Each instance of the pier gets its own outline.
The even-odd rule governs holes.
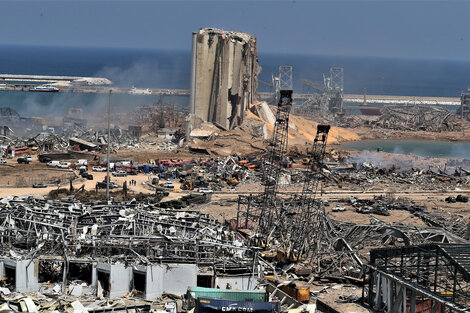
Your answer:
[[[110,90],[113,94],[152,95],[177,96],[189,96],[190,91],[186,89],[139,88],[119,87],[109,86],[113,83],[105,78],[65,76],[24,75],[11,74],[0,74],[0,91],[27,91],[38,83],[47,84],[51,84],[59,89],[59,92],[68,93],[109,93]],[[367,104],[374,104],[415,105],[439,105],[460,106],[460,97],[433,97],[411,96],[379,95],[367,95]],[[364,101],[364,94],[344,94],[343,99],[345,103],[349,103],[361,105]],[[304,93],[293,93],[293,100],[301,101],[309,99],[312,95]],[[259,100],[266,100],[272,97],[271,92],[258,92],[258,96]]]
[[[73,86],[65,89],[59,87],[59,92],[70,93],[107,93],[111,90],[113,94],[153,95],[176,96],[189,96],[189,90],[185,89],[136,88],[103,86]],[[367,104],[385,104],[408,105],[439,105],[460,106],[460,97],[432,97],[410,96],[378,95],[367,95]],[[0,83],[0,91],[27,91],[34,85],[28,84],[7,84],[3,88]],[[359,105],[363,103],[363,95],[359,94],[345,94],[343,99],[345,103],[356,103]],[[307,100],[311,95],[299,93],[293,93],[294,100]],[[259,100],[266,100],[270,98],[272,94],[265,92],[258,92]]]

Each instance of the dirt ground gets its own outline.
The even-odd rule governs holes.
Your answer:
[[[57,184],[58,181],[66,183],[73,174],[68,170],[48,167],[44,164],[38,161],[34,161],[29,164],[18,164],[15,159],[7,160],[7,164],[0,164],[0,186],[5,187],[30,187],[35,183]]]
[[[29,164],[18,164],[15,159],[8,159],[6,165],[0,165],[0,198],[12,195],[35,195],[46,196],[50,191],[58,188],[56,183],[49,184],[47,188],[32,188],[32,183],[60,177],[64,178],[61,184],[62,188],[69,188],[68,176],[79,175],[77,171],[57,169],[48,167],[43,163],[35,160]],[[421,188],[414,190],[404,188],[393,190],[396,198],[405,198],[417,205],[425,206],[430,212],[449,212],[459,214],[466,218],[470,217],[470,203],[447,203],[443,200],[449,195],[466,194],[470,193],[466,190],[457,190],[444,193],[438,190],[428,190]],[[346,189],[330,186],[324,190],[323,195],[318,195],[318,198],[329,200],[330,204],[327,211],[333,219],[340,221],[350,221],[368,224],[369,219],[368,215],[357,213],[349,206],[345,212],[331,212],[332,208],[337,205],[345,206],[343,202],[351,196],[361,199],[370,199],[376,196],[384,196],[390,187],[377,185],[373,190],[364,191],[359,187],[352,189]],[[212,202],[202,208],[202,212],[209,213],[220,220],[236,218],[238,194],[261,193],[265,188],[260,184],[249,184],[241,183],[236,187],[236,191],[216,193],[212,196]],[[154,194],[154,189],[149,185],[154,175],[140,173],[134,176],[120,177],[111,177],[111,181],[121,186],[127,180],[130,193]],[[391,211],[391,216],[375,216],[389,223],[396,222],[418,226],[424,226],[421,220],[414,217],[411,213],[404,211]],[[191,154],[181,154],[159,153],[157,157],[153,152],[133,152],[124,150],[119,152],[119,157],[127,157],[132,158],[137,155],[143,160],[147,159],[164,158],[174,159],[178,158],[185,159],[190,158]],[[73,187],[77,189],[84,186],[85,190],[94,191],[96,183],[105,179],[106,172],[89,172],[94,176],[93,180],[78,178],[73,181]],[[181,190],[178,182],[174,181],[175,188],[166,199],[177,199],[187,192]],[[293,185],[288,188],[280,187],[279,192],[298,192],[302,189],[300,185]],[[22,177],[24,183],[21,188],[14,187],[18,177]],[[135,180],[137,185],[130,185],[130,180]],[[104,188],[98,191],[105,193]]]
[[[69,188],[69,177],[79,176],[77,171],[47,167],[47,165],[38,161],[33,156],[33,161],[29,164],[18,164],[15,159],[8,159],[6,164],[0,165],[0,193],[0,197],[30,195],[46,196],[50,191],[59,188]],[[136,176],[118,177],[111,176],[110,181],[115,183],[122,187],[124,182],[127,181],[129,192],[149,194],[153,194],[155,189],[150,186],[152,178],[157,177],[154,175],[142,174],[134,175]],[[85,190],[91,191],[95,190],[96,183],[105,180],[106,172],[88,172],[93,175],[93,180],[89,180],[79,177],[73,181],[73,186],[76,190],[84,185]],[[13,187],[15,184],[8,185],[7,181],[16,182],[16,177],[22,177],[24,182],[30,182],[24,187]],[[175,190],[166,199],[172,199],[179,198],[179,188],[180,186],[178,182],[174,182]],[[59,186],[55,183],[48,184],[47,180],[57,176],[66,177]],[[32,188],[32,184],[36,182],[44,183],[49,187],[43,188]],[[135,180],[137,184],[130,186],[130,180]],[[105,192],[105,189],[99,189],[99,192]]]

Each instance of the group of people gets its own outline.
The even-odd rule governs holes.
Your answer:
[[[130,180],[129,184],[132,186],[136,186],[136,180],[132,179],[133,180]]]

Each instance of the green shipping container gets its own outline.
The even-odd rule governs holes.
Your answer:
[[[198,297],[205,297],[217,299],[229,300],[249,302],[263,302],[267,301],[267,297],[265,289],[251,290],[240,290],[222,289],[199,287],[189,287],[186,296],[190,307],[194,307],[195,301]]]

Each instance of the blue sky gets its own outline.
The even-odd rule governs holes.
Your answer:
[[[212,27],[249,32],[258,37],[258,50],[263,53],[317,54],[338,55],[470,60],[470,20],[468,16],[470,1],[415,1],[296,1],[74,1],[0,1],[0,42],[5,44],[74,46],[93,46],[190,50],[191,32],[203,27]]]

